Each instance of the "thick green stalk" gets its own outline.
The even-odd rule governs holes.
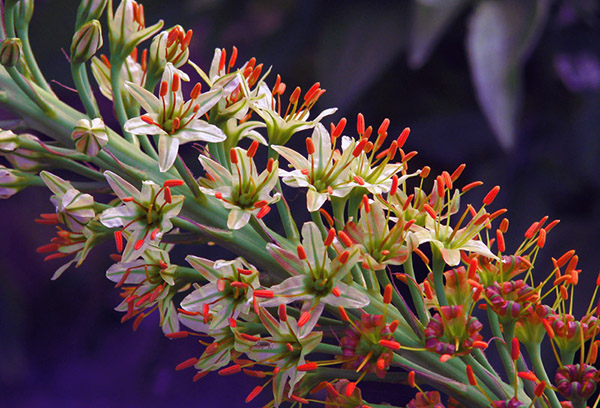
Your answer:
[[[421,324],[425,326],[429,322],[429,317],[425,308],[422,296],[420,289],[416,284],[416,279],[415,277],[412,259],[412,255],[410,255],[407,260],[402,266],[405,273],[412,279],[408,279],[407,283],[411,296],[412,300]]]
[[[42,88],[49,93],[54,94],[52,90],[47,82],[44,77],[38,65],[34,55],[31,48],[29,37],[28,29],[28,25],[17,25],[16,29],[18,37],[21,39],[24,58],[36,84]]]
[[[90,86],[85,66],[83,63],[73,63],[72,61],[71,66],[72,77],[80,99],[88,116],[93,119],[101,117],[97,104]]]
[[[510,356],[506,342],[498,321],[498,317],[495,312],[488,307],[487,310],[488,322],[492,332],[493,336],[497,338],[496,342],[495,340],[497,350],[500,356],[508,380],[512,382],[514,378],[514,372],[513,363]]]
[[[541,356],[540,342],[533,344],[525,344],[531,361],[533,366],[534,371],[537,377],[548,384],[552,384],[547,374]],[[554,390],[550,387],[546,387],[544,393],[548,397],[550,404],[551,408],[562,408],[559,401]]]
[[[446,265],[439,250],[435,245],[431,245],[432,251],[432,270],[434,285],[434,289],[438,302],[440,306],[448,306],[448,303],[445,292],[444,280],[444,276],[443,274],[445,265]]]
[[[121,81],[120,76],[121,68],[124,61],[113,56],[110,61],[111,65],[110,71],[111,73],[111,84],[113,100],[115,112],[122,128],[128,119],[121,92]],[[123,135],[128,142],[133,142],[133,135],[123,130]]]
[[[287,238],[294,242],[299,242],[300,233],[299,235],[297,226],[285,199],[283,198],[276,203],[277,209]],[[268,155],[269,159],[278,160],[279,155],[276,151],[269,147],[269,151]],[[280,179],[278,177],[277,183],[275,189],[280,192],[282,191]]]

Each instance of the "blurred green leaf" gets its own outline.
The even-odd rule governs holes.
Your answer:
[[[524,64],[531,50],[536,43],[547,19],[551,0],[488,0],[479,3],[470,18],[466,42],[466,47],[471,70],[471,74],[479,103],[488,121],[500,144],[504,149],[509,150],[515,146],[516,129],[522,106],[523,92],[522,80]]]
[[[414,0],[411,9],[411,23],[409,36],[408,53],[408,63],[411,68],[418,69],[426,63],[431,53],[443,35],[463,9],[469,4],[469,0]]]

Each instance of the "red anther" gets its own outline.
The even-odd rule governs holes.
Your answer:
[[[490,215],[488,214],[482,214],[481,216],[474,220],[476,221],[472,222],[475,224],[473,225],[480,225],[485,223],[489,221]]]
[[[327,381],[322,381],[316,386],[312,389],[311,388],[310,393],[311,395],[316,393],[325,389],[328,383]]]
[[[173,81],[171,87],[172,92],[178,92],[180,88],[180,78],[178,74],[174,72],[173,77]]]
[[[354,181],[361,186],[365,184],[364,180],[359,176],[357,175],[356,174],[353,178]]]
[[[384,291],[383,298],[383,302],[384,304],[388,304],[391,303],[393,291],[393,289],[392,285],[388,283],[385,288]]]
[[[190,93],[190,97],[191,99],[195,99],[198,98],[201,93],[202,86],[201,83],[196,83],[191,92]]]
[[[155,124],[155,123],[152,118],[148,115],[142,115],[140,118],[146,123],[151,124],[151,125]]]
[[[316,362],[309,362],[298,366],[297,367],[297,371],[305,371],[303,372],[313,371],[319,368]]]
[[[196,382],[210,373],[210,371],[198,371],[193,377],[193,382]]]
[[[191,29],[187,31],[182,41],[181,42],[180,47],[182,50],[188,47],[191,41],[191,39],[193,35],[193,29],[192,31]]]
[[[476,273],[478,268],[478,263],[477,259],[472,259],[469,264],[467,275],[469,279],[473,279],[476,277]]]
[[[542,319],[542,323],[550,339],[553,339],[555,335],[554,331],[551,325],[548,321],[547,319]]]
[[[416,384],[415,383],[415,373],[414,371],[410,371],[408,374],[408,385],[413,388],[414,388]]]
[[[324,242],[324,244],[327,248],[328,247],[332,244],[334,239],[335,239],[336,233],[334,228],[330,228],[327,236]]]
[[[137,62],[138,56],[138,49],[136,48],[135,47],[131,53],[130,52],[130,57],[136,62]]]
[[[238,54],[238,50],[236,46],[233,46],[231,55],[228,67],[231,68],[235,65],[237,58]]]
[[[308,169],[301,169],[301,173],[304,175],[308,175],[310,173]]]
[[[264,378],[266,377],[266,373],[262,371],[256,370],[252,370],[244,368],[243,371],[243,373],[251,377],[258,378]]]
[[[240,337],[248,341],[255,342],[259,341],[262,338],[255,336],[254,336],[244,333],[240,333]]]
[[[347,313],[343,307],[342,306],[338,306],[338,311],[342,320],[348,322],[350,322],[350,319]]]
[[[252,73],[248,79],[248,84],[249,86],[253,86],[258,80],[262,70],[263,64],[259,64],[253,69]]]
[[[356,386],[356,382],[349,382],[346,387],[345,391],[345,395],[348,397],[351,397],[355,390]]]
[[[414,198],[414,194],[410,194],[405,201],[403,205],[403,211],[406,211],[409,207],[411,203],[413,198]]]
[[[297,248],[297,254],[300,260],[303,260],[307,259],[307,256],[305,251],[302,245],[298,245]]]
[[[293,394],[291,394],[289,398],[294,401],[298,402],[301,404],[309,404],[309,401],[304,398],[301,397]]]
[[[597,286],[600,286],[600,271],[597,276],[596,283]]]
[[[197,113],[199,111],[200,107],[197,103],[196,106],[195,104],[192,110],[193,110],[193,113]]]
[[[365,130],[365,124],[364,117],[362,113],[359,113],[357,116],[357,133],[360,135],[364,134]]]
[[[536,397],[540,397],[544,392],[546,385],[545,381],[542,381],[538,384],[537,384],[534,390],[534,394]]]
[[[167,180],[163,183],[163,187],[167,188],[182,186],[184,183],[184,181],[179,179],[168,179],[170,180]]]
[[[395,273],[394,276],[399,280],[405,284],[407,284],[408,280],[406,274],[402,273]]]
[[[525,233],[524,236],[528,239],[532,238],[536,231],[539,224],[539,222],[535,221],[537,222],[532,223]]]
[[[447,171],[443,171],[441,175],[442,180],[447,188],[451,190],[452,188],[452,180],[450,175]]]
[[[38,247],[36,250],[37,253],[43,253],[54,252],[58,250],[59,248],[60,247],[56,244],[53,244],[51,243]]]
[[[499,227],[498,228],[502,233],[506,233],[508,229],[509,225],[509,221],[507,218],[503,218],[501,222]]]
[[[578,255],[574,255],[570,260],[565,270],[565,274],[569,275],[576,268],[578,261]]]
[[[294,347],[288,342],[285,346],[286,346],[287,350],[291,353],[295,352],[294,351]]]
[[[198,361],[198,358],[193,357],[186,360],[177,365],[175,369],[178,371],[181,370],[194,366]]]
[[[332,290],[332,294],[337,297],[340,297],[341,295],[341,293],[338,287],[334,287]]]
[[[556,260],[556,263],[559,268],[565,265],[570,258],[575,254],[575,250],[569,250]]]
[[[237,321],[234,319],[230,317],[228,319],[229,326],[232,328],[236,328],[237,326]]]
[[[257,214],[256,217],[257,219],[261,219],[268,214],[271,210],[272,209],[268,206],[263,206]]]
[[[407,162],[417,155],[419,153],[416,151],[412,151],[406,154],[407,155],[402,155],[402,150],[399,150],[401,154],[402,158],[402,162],[406,163]],[[392,158],[390,160],[394,158],[392,156]]]
[[[392,183],[389,194],[392,196],[394,196],[395,195],[397,191],[398,185],[399,180],[397,175],[395,173],[392,178]]]
[[[423,209],[433,218],[437,218],[437,214],[433,208],[428,204],[427,203],[423,205]]]
[[[404,145],[410,133],[410,128],[408,127],[406,127],[401,133],[397,139],[397,144],[398,148],[402,148]]]
[[[287,321],[287,312],[286,305],[282,304],[278,306],[278,314],[280,321],[285,322],[283,321]]]
[[[366,212],[369,213],[370,211],[370,205],[368,196],[365,193],[362,198],[362,203],[364,207]]]
[[[156,237],[160,231],[160,230],[161,229],[157,228],[155,229],[151,232],[150,237],[151,240],[155,240]]]
[[[487,349],[488,345],[488,343],[484,341],[478,340],[477,340],[473,342],[472,346],[475,348],[481,349],[483,350]],[[483,289],[482,286],[481,289]]]
[[[550,230],[554,228],[560,221],[560,220],[556,219],[558,220],[554,220],[547,225],[544,229],[546,230],[546,233],[550,232]]]
[[[347,123],[347,119],[342,117],[331,133],[333,138],[338,138],[342,133]]]
[[[537,382],[539,381],[535,374],[533,372],[529,371],[527,372],[518,372],[518,376],[519,378],[535,382]]]
[[[224,70],[226,59],[226,51],[223,47],[223,49],[221,49],[221,53],[219,63],[218,71],[219,73]]]
[[[520,355],[520,348],[518,339],[515,337],[514,336],[512,340],[511,351],[511,359],[514,361],[518,360]]]
[[[304,311],[306,312],[302,312],[299,319],[298,320],[298,327],[301,327],[305,325],[309,320],[311,316],[310,312]]]
[[[315,153],[315,148],[313,143],[312,138],[308,137],[306,139],[306,147],[308,155],[311,155]]]
[[[391,340],[384,339],[380,339],[379,342],[380,345],[389,349],[394,350],[398,350],[401,348],[401,344],[398,342]]]
[[[179,332],[174,332],[166,334],[165,336],[170,339],[175,339],[184,338],[188,336],[190,332],[186,331],[177,331]]]
[[[546,240],[546,231],[543,227],[542,229],[540,229],[538,238],[537,243],[536,245],[540,248],[543,248],[545,244]]]
[[[167,81],[162,81],[160,86],[159,95],[161,97],[167,96],[166,95],[168,91],[168,85]]]
[[[164,193],[163,194],[165,202],[170,203],[168,204],[172,203],[172,197],[171,193],[170,188],[169,189],[168,187],[164,189]]]
[[[423,179],[428,177],[430,173],[431,168],[428,166],[424,166],[421,170],[419,174],[419,176]]]
[[[340,393],[335,389],[331,383],[327,383],[326,387],[327,389],[327,393],[331,395],[334,398],[338,398],[340,395]]]
[[[217,352],[219,348],[219,344],[220,343],[214,342],[212,343],[206,347],[205,352],[205,354],[209,356]]]
[[[312,85],[306,93],[304,97],[304,101],[308,101],[312,99],[315,93],[318,92],[320,85],[319,81],[318,83],[317,81],[316,83]]]
[[[436,177],[436,182],[435,182],[437,189],[437,193],[438,197],[443,197],[445,193],[444,183],[440,175]]]
[[[388,327],[390,332],[392,333],[395,332],[399,325],[399,320],[395,319],[390,323]]]
[[[469,365],[466,366],[466,371],[468,379],[470,385],[475,386],[477,386],[477,380],[474,374],[472,367]]]
[[[262,386],[256,386],[248,395],[245,400],[246,404],[250,402],[257,396],[261,393],[264,387]]]
[[[266,168],[269,173],[273,171],[274,158],[270,158],[267,163]]]
[[[193,316],[197,316],[201,314],[200,312],[187,311],[187,310],[181,308],[177,308],[177,310],[181,313],[185,315]]]
[[[144,244],[145,240],[143,239],[138,240],[135,244],[134,247],[135,250],[139,250]]]
[[[274,292],[270,290],[266,290],[258,289],[253,291],[254,296],[259,298],[263,298],[270,299],[274,297]]]
[[[385,118],[382,122],[377,132],[378,134],[382,134],[387,132],[390,122],[391,121],[387,118]]]
[[[565,300],[568,300],[569,297],[567,289],[566,290],[565,286],[560,286],[559,290],[561,298]]]
[[[505,252],[506,248],[505,247],[505,242],[503,234],[501,230],[499,228],[497,231],[496,229],[497,246],[499,251],[501,252]]]
[[[126,203],[135,201],[135,198],[133,197],[125,197],[121,199],[123,200],[122,201]]]
[[[369,138],[372,133],[372,129],[373,130],[372,126],[368,126],[370,127],[367,127],[363,135],[362,134],[362,138],[366,139],[370,139]]]
[[[247,157],[252,158],[254,157],[257,151],[259,143],[258,141],[254,140],[246,153]]]
[[[468,184],[463,187],[462,186],[461,192],[465,193],[466,192],[476,187],[483,185],[483,182],[479,181],[475,181]]]
[[[238,163],[238,159],[237,154],[234,148],[231,148],[230,151],[230,161],[232,164],[236,164]]]
[[[501,215],[502,215],[508,211],[508,210],[504,208],[496,211],[491,214],[490,215],[489,217],[490,221],[493,220]]]
[[[460,164],[450,176],[451,180],[454,182],[458,179],[466,167],[466,164]]]
[[[218,371],[218,374],[222,376],[225,376],[235,374],[241,372],[241,368],[240,365],[236,364],[222,369]]]
[[[358,157],[363,150],[368,141],[366,138],[364,138],[359,141],[359,142],[355,147],[352,154],[354,157]]]
[[[338,235],[340,239],[344,244],[345,246],[349,247],[353,245],[353,242],[349,236],[343,231],[338,231]]]
[[[111,66],[110,62],[106,56],[107,55],[102,54],[100,57],[100,58],[105,65],[106,65],[110,70]]]
[[[118,252],[122,252],[123,250],[123,242],[122,231],[119,230],[114,232],[114,236],[116,244],[116,247]]]
[[[299,98],[301,91],[300,87],[296,87],[295,89],[290,96],[289,100],[291,104],[296,104]]]
[[[174,132],[180,128],[180,118],[176,117],[177,118],[173,119],[172,128]]]
[[[344,251],[339,257],[339,260],[341,264],[345,264],[348,260],[350,255],[348,251]]]
[[[222,197],[222,193],[220,192],[216,192],[215,194],[215,198],[220,199],[224,198]]]
[[[265,200],[261,200],[256,202],[252,205],[256,208],[261,208],[268,204],[269,203]]]
[[[423,283],[424,291],[425,296],[429,299],[433,299],[434,296],[433,293],[432,289],[428,281],[425,280]]]
[[[68,256],[68,254],[58,252],[60,253],[56,253],[46,256],[44,259],[44,261],[46,261],[63,258],[67,256]]]
[[[249,286],[247,283],[238,281],[234,281],[230,283],[230,286],[233,287],[243,289],[247,288]]]
[[[482,201],[484,205],[490,205],[494,200],[500,189],[500,187],[498,186],[496,186],[492,188],[484,198]]]

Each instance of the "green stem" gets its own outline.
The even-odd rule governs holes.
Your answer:
[[[196,199],[203,197],[203,195],[199,189],[198,183],[196,181],[188,167],[185,164],[180,155],[179,154],[175,162],[175,167],[179,174],[182,178]]]
[[[18,36],[22,42],[22,48],[25,60],[30,70],[34,80],[36,84],[49,93],[54,94],[54,93],[45,79],[38,65],[31,48],[29,37],[28,29],[28,25],[26,24],[24,25],[19,25],[16,27]]]
[[[249,223],[252,227],[261,237],[265,242],[266,243],[272,242],[273,240],[269,235],[267,232],[264,227],[256,217],[255,215],[251,215],[249,222]]]
[[[419,319],[424,326],[429,322],[429,317],[425,308],[420,288],[416,284],[416,280],[413,265],[412,259],[412,255],[410,255],[407,260],[402,266],[405,273],[411,278],[407,280],[408,287],[411,295],[411,298],[415,307]]]
[[[339,230],[343,230],[345,224],[344,207],[345,209],[346,198],[332,197],[331,201],[336,228]]]
[[[277,209],[283,226],[286,237],[290,240],[294,242],[299,242],[300,235],[295,221],[292,215],[289,207],[287,203],[282,194],[282,198],[276,204]],[[278,160],[279,154],[269,147],[269,151],[268,156],[269,159]],[[282,192],[281,183],[279,177],[275,189],[277,191]]]
[[[47,115],[52,115],[54,114],[48,105],[36,92],[33,87],[31,82],[23,77],[17,70],[15,67],[6,67],[6,69],[11,78],[20,89],[28,98],[32,101]]]
[[[496,381],[493,377],[495,373],[493,370],[490,374],[470,353],[465,356],[463,356],[463,360],[472,367],[477,379],[483,381],[488,388],[493,392],[496,397],[495,399],[503,400],[510,399],[505,390],[503,390],[498,381]]]
[[[489,307],[487,309],[488,322],[490,326],[493,336],[497,338],[495,342],[498,353],[499,354],[508,380],[512,382],[514,378],[514,372],[513,363],[505,340],[498,321],[498,317],[496,313]]]
[[[133,142],[133,135],[124,131],[123,126],[128,119],[121,92],[121,81],[120,76],[121,68],[123,64],[123,60],[112,55],[110,62],[111,66],[110,70],[111,74],[111,80],[112,94],[115,112],[122,128],[125,139],[129,142]]]
[[[434,285],[434,289],[438,302],[440,306],[448,306],[448,301],[445,294],[444,277],[443,273],[444,271],[445,263],[443,259],[440,251],[435,245],[431,245],[433,261],[432,262],[432,270]]]
[[[537,377],[548,384],[552,384],[547,374],[542,360],[541,355],[540,343],[536,343],[532,344],[525,344],[531,361],[533,366],[534,371]],[[553,388],[549,387],[546,387],[544,392],[548,398],[552,408],[562,408]]]
[[[97,104],[90,87],[85,66],[85,64],[79,63],[72,63],[71,66],[72,77],[80,99],[85,109],[88,116],[93,119],[101,117]]]

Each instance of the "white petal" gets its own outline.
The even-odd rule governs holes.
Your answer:
[[[177,158],[179,143],[179,139],[177,138],[166,135],[161,135],[159,139],[158,147],[159,155],[159,168],[160,172],[165,172],[169,170],[172,166]]]

